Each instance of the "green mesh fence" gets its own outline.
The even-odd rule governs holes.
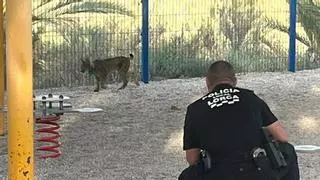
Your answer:
[[[162,78],[198,77],[203,75],[208,65],[215,60],[226,60],[231,62],[239,72],[286,71],[288,64],[289,32],[289,6],[288,1],[270,0],[149,0],[149,60],[151,80]],[[134,78],[139,75],[140,68],[142,13],[142,7],[141,0],[34,0],[33,5],[33,20],[34,76],[35,88],[90,85],[94,83],[94,77],[80,73],[80,63],[82,58],[99,59],[132,53],[136,56],[130,70],[130,76]],[[297,66],[299,70],[319,67],[318,58],[319,50],[318,46],[319,37],[318,24],[313,22],[318,22],[319,17],[318,12],[319,6],[306,1],[299,1],[303,6],[299,4],[297,52]],[[109,78],[110,82],[117,80],[117,73],[112,73]],[[306,28],[310,30],[311,34],[306,33]]]

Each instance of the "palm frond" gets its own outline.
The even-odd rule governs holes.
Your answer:
[[[45,24],[53,24],[57,26],[66,26],[73,25],[78,22],[76,21],[78,20],[71,18],[64,17],[50,18],[40,18],[34,17],[32,23],[32,25],[35,25],[41,23],[42,25]]]
[[[85,2],[79,3],[75,3],[67,5],[56,10],[58,12],[55,14],[60,15],[64,15],[82,13],[93,13],[112,14],[116,14],[134,17],[134,13],[131,11],[126,9],[126,8],[119,4],[112,2],[95,2],[87,1]]]
[[[289,28],[288,26],[282,24],[278,21],[277,20],[273,20],[266,18],[265,18],[268,23],[268,27],[272,29],[279,30],[277,31],[283,32],[288,34],[290,33]],[[299,41],[309,47],[310,47],[310,41],[306,38],[297,33],[296,38]]]
[[[110,13],[115,14],[119,14],[129,16],[134,16],[133,12],[127,9],[121,5],[117,3],[113,2],[103,2],[105,1],[98,2],[82,0],[63,0],[65,1],[57,0],[51,0],[50,2],[38,7],[34,9],[34,15],[40,18],[49,17],[55,18],[55,17],[63,15],[68,15],[80,13],[99,13],[108,14]]]
[[[320,7],[315,4],[312,0],[308,0],[310,1],[303,1],[298,4],[298,13],[300,22],[309,39],[312,49],[318,51],[320,43],[320,27],[319,23],[320,21]]]
[[[50,2],[52,0],[33,0],[32,3],[33,9],[39,8],[41,6],[45,4]]]
[[[69,4],[75,3],[79,3],[84,1],[82,0],[45,0],[45,1],[43,0],[42,3],[41,3],[34,8],[33,9],[33,15],[37,16],[38,17],[42,17],[47,16],[54,17],[51,12],[56,10],[64,6],[71,5]]]

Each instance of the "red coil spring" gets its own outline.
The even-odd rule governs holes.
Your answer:
[[[60,143],[58,140],[59,136],[60,138],[61,136],[57,130],[60,128],[59,124],[56,122],[60,120],[60,116],[50,115],[51,116],[40,117],[36,118],[36,124],[40,124],[45,125],[43,128],[43,126],[37,129],[36,132],[37,132],[41,135],[42,134],[50,134],[46,136],[36,139],[37,142],[43,142],[53,144],[51,145],[45,145],[36,149],[40,151],[51,152],[49,155],[40,155],[41,160],[42,159],[51,158],[55,158],[61,155],[61,153],[59,149],[60,145]]]

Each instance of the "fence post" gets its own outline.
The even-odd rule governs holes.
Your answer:
[[[17,179],[22,180],[34,180],[34,145],[33,128],[34,124],[33,111],[33,104],[32,61],[32,0],[8,0],[6,8],[6,57],[7,78],[8,106],[7,118],[8,120],[8,174],[9,180],[13,180]]]
[[[290,34],[289,47],[289,68],[288,66],[289,71],[294,72],[296,71],[296,33],[297,9],[297,0],[290,0],[290,29],[289,36]]]
[[[142,0],[142,34],[141,32],[142,44],[142,80],[144,83],[148,83],[149,81],[149,0]]]
[[[4,57],[4,51],[3,47],[4,43],[4,28],[3,23],[4,25],[3,8],[3,0],[0,0],[0,22],[1,29],[0,30],[0,109],[3,108],[5,103],[4,104],[5,80],[5,71],[4,64],[5,66]],[[0,110],[0,136],[4,135],[5,133],[5,119],[4,112],[1,112]]]

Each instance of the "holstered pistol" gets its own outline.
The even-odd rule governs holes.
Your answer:
[[[212,165],[212,160],[210,154],[205,150],[201,150],[200,157],[201,155],[201,161],[203,162],[203,166],[204,172],[208,172],[212,169],[213,163]]]

